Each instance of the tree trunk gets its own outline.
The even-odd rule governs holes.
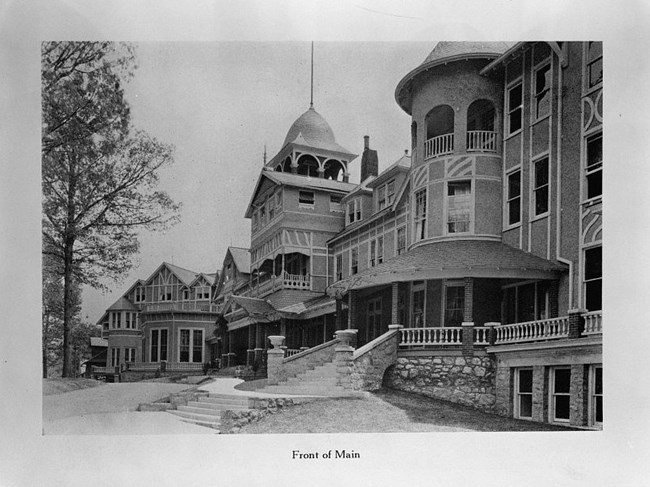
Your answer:
[[[76,186],[76,162],[73,157],[70,161],[70,167],[68,175],[68,184],[67,219],[65,232],[64,251],[64,308],[63,331],[63,364],[62,377],[73,377],[73,364],[71,358],[71,328],[73,316],[73,302],[72,298],[73,272],[73,254],[75,239],[75,218],[76,210],[75,206]]]

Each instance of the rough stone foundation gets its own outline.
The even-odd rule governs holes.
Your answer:
[[[430,357],[418,357],[398,358],[396,364],[388,369],[384,378],[384,385],[389,388],[416,393],[430,397],[470,406],[486,412],[494,412],[496,398],[495,393],[495,365],[492,358],[485,356],[466,357],[458,356],[434,356]]]

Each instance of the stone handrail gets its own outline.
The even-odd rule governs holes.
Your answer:
[[[602,334],[602,311],[597,311],[595,312],[589,312],[584,315],[584,335],[589,335]]]
[[[403,328],[400,330],[401,336],[400,346],[416,346],[420,345],[435,346],[462,345],[462,327],[423,327],[419,328]]]
[[[495,344],[516,343],[544,340],[566,338],[569,334],[569,317],[556,318],[495,326],[496,337]]]
[[[338,337],[334,339],[306,350],[300,350],[296,353],[289,356],[285,356],[283,362],[286,363],[306,357],[314,354],[329,347],[334,347],[339,341]]]
[[[396,329],[397,330],[390,330],[376,338],[359,348],[354,351],[353,355],[353,359],[355,360],[379,346],[384,342],[390,339],[400,331]]]

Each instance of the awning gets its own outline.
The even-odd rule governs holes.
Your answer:
[[[336,308],[336,300],[329,296],[322,296],[311,300],[294,304],[279,310],[283,315],[295,319],[309,319],[335,312]]]
[[[255,320],[250,317],[245,317],[228,324],[227,327],[228,331],[232,331],[252,325],[256,323],[256,320]]]
[[[405,282],[417,280],[462,278],[466,277],[506,279],[557,279],[560,273],[567,270],[569,266],[556,262],[547,260],[497,241],[479,240],[461,240],[430,243],[418,247],[406,253],[387,260],[383,263],[330,285],[327,290],[330,296],[341,295],[352,289],[363,289],[398,282]]]
[[[279,316],[276,309],[269,303],[263,299],[239,296],[234,296],[233,294],[232,299],[243,308],[248,313],[250,317],[255,319],[256,322],[270,322],[279,319]]]

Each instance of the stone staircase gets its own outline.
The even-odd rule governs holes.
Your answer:
[[[298,395],[309,396],[326,396],[333,397],[350,395],[350,391],[339,385],[338,380],[336,366],[333,362],[327,362],[309,369],[275,385],[269,385],[259,390],[259,392],[278,394]]]
[[[203,426],[219,429],[222,413],[228,411],[246,410],[250,409],[249,404],[249,400],[247,396],[211,393],[207,396],[198,397],[196,401],[191,401],[186,405],[179,405],[176,410],[169,410],[170,413],[180,417],[184,421]]]

